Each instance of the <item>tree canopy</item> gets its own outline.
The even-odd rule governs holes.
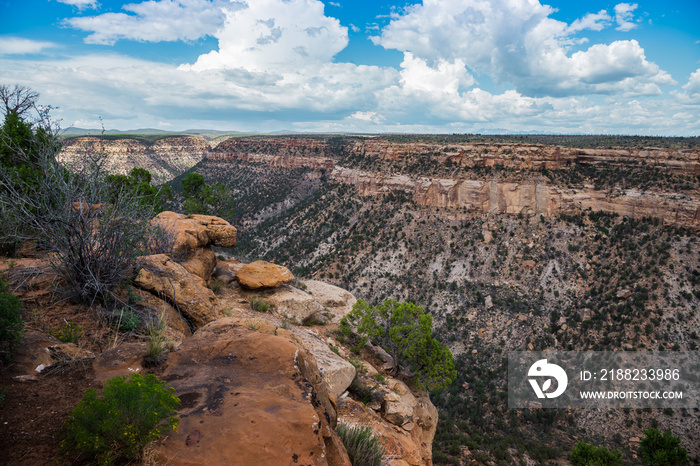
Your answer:
[[[221,183],[211,186],[205,183],[203,176],[196,172],[192,172],[182,180],[183,192],[185,199],[183,207],[187,215],[194,214],[216,215],[224,217],[232,217],[231,200],[231,194],[229,189]]]
[[[399,302],[393,299],[376,306],[372,306],[362,300],[358,300],[350,313],[341,319],[341,331],[349,336],[354,328],[358,338],[358,345],[362,346],[369,341],[382,347],[390,353],[394,363],[391,373],[398,374],[401,364],[407,366],[417,377],[419,385],[432,389],[441,389],[449,385],[456,376],[456,372],[452,355],[449,349],[432,336],[432,316],[425,313],[422,307],[409,302]]]
[[[680,439],[667,430],[663,434],[657,429],[651,428],[644,431],[646,436],[640,441],[640,446],[642,457],[644,464],[651,466],[681,466],[688,465],[689,462],[686,450],[680,444]]]

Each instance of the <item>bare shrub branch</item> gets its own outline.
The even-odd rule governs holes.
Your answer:
[[[71,298],[92,305],[97,300],[108,302],[114,295],[113,291],[120,282],[133,277],[138,256],[148,254],[154,249],[167,249],[169,235],[149,222],[154,213],[152,208],[144,205],[138,194],[124,190],[115,198],[111,196],[106,182],[105,157],[101,154],[87,154],[68,169],[55,160],[60,147],[56,132],[51,130],[51,124],[42,124],[27,147],[22,147],[0,132],[0,144],[10,147],[19,166],[23,164],[33,170],[32,176],[24,178],[18,170],[3,170],[0,175],[0,228],[3,234],[18,241],[35,240],[48,254],[50,264],[63,280]]]

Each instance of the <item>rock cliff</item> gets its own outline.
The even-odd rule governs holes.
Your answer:
[[[632,218],[639,218],[649,216],[661,218],[667,223],[696,228],[700,228],[700,197],[697,192],[689,193],[648,192],[635,189],[618,190],[614,193],[595,189],[592,185],[583,185],[576,188],[533,182],[502,182],[497,180],[441,179],[388,174],[340,167],[336,166],[331,175],[332,180],[353,185],[361,196],[378,196],[400,191],[410,194],[418,205],[437,207],[458,208],[488,214],[535,214],[550,217],[561,213],[572,214],[588,209],[620,214]]]
[[[66,139],[63,143],[63,148],[59,158],[67,163],[79,162],[84,154],[103,154],[106,158],[106,169],[111,173],[127,175],[132,168],[137,167],[145,168],[152,174],[154,183],[159,184],[168,181],[181,174],[203,159],[210,152],[210,146],[203,138],[191,136],[163,137],[152,142],[148,140],[126,139],[107,140],[96,137],[80,137]]]

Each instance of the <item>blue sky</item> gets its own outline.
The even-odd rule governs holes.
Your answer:
[[[149,127],[175,131],[194,127],[238,131],[391,132],[450,133],[477,132],[521,132],[700,136],[700,2],[696,0],[660,0],[638,2],[503,0],[426,0],[422,2],[285,0],[133,0],[0,0],[0,83],[27,85],[41,93],[40,103],[58,107],[53,113],[63,126],[100,127],[100,117],[106,127],[124,130]]]

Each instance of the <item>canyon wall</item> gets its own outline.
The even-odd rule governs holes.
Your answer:
[[[479,178],[466,172],[455,178],[432,178],[393,170],[348,168],[345,158],[357,157],[376,162],[389,161],[395,166],[408,165],[418,160],[431,160],[425,167],[453,165],[468,167],[490,167],[499,166],[517,171],[568,169],[575,163],[605,166],[647,167],[672,174],[700,176],[700,149],[624,148],[590,149],[534,144],[512,144],[466,143],[458,144],[400,143],[377,139],[346,139],[342,145],[330,145],[327,140],[300,138],[232,138],[224,142],[208,155],[208,160],[220,163],[230,161],[266,164],[274,168],[293,168],[304,167],[314,170],[330,170],[330,180],[352,185],[364,196],[376,196],[398,191],[410,194],[419,205],[447,208],[461,208],[487,214],[538,214],[552,216],[562,213],[572,214],[587,209],[606,211],[634,218],[649,216],[662,218],[666,223],[700,229],[700,196],[697,190],[680,193],[622,189],[610,186],[603,191],[586,184],[574,187],[534,181],[505,181],[486,176]]]
[[[336,163],[335,159],[331,154],[332,150],[327,141],[319,139],[295,138],[230,138],[219,144],[208,156],[208,160],[216,162],[227,162],[264,163],[272,167],[281,168],[296,168],[305,167],[318,170],[332,170]]]
[[[696,193],[691,195],[686,194],[646,192],[630,189],[611,194],[594,189],[589,184],[577,189],[532,182],[502,182],[494,180],[445,179],[417,178],[404,175],[386,175],[382,173],[345,168],[337,166],[330,175],[332,180],[353,185],[361,196],[385,195],[391,192],[400,191],[411,194],[416,204],[444,208],[460,208],[488,214],[537,214],[552,216],[561,213],[572,214],[589,208],[595,211],[613,212],[633,218],[649,216],[662,218],[665,223],[696,228],[700,228],[700,200]]]
[[[537,144],[485,143],[438,144],[434,143],[400,143],[381,140],[363,140],[353,142],[349,148],[349,153],[396,161],[428,156],[443,164],[449,162],[469,167],[499,165],[507,168],[520,169],[562,169],[574,162],[596,165],[605,164],[620,165],[641,163],[680,174],[700,175],[700,149],[671,149],[631,147],[627,148],[591,149]]]
[[[81,137],[68,139],[64,141],[62,150],[58,159],[66,163],[80,163],[84,158],[85,154],[95,155],[103,154],[106,158],[106,168],[109,173],[122,174],[127,175],[133,167],[145,168],[152,174],[154,183],[159,184],[170,180],[186,171],[202,160],[210,151],[210,146],[204,138],[189,136],[160,138],[152,143],[145,142],[135,139],[125,139],[105,140],[95,137]]]
[[[135,139],[102,140],[93,136],[67,139],[60,157],[65,161],[78,160],[83,153],[104,153],[107,157],[107,168],[110,172],[126,174],[135,166],[146,168],[153,174],[155,183],[168,181],[203,160],[212,165],[233,163],[256,164],[276,169],[307,168],[315,172],[331,174],[331,180],[355,186],[360,194],[376,196],[398,191],[411,194],[416,203],[427,206],[457,208],[489,214],[539,214],[550,216],[588,209],[612,212],[631,217],[655,216],[670,224],[700,228],[700,193],[695,189],[678,192],[625,189],[606,185],[603,191],[588,184],[572,185],[553,184],[542,181],[543,176],[531,176],[532,180],[480,174],[448,168],[503,167],[512,175],[534,170],[565,170],[578,165],[632,168],[641,167],[654,172],[695,177],[700,176],[700,149],[674,149],[635,147],[611,148],[582,148],[537,144],[491,143],[438,143],[398,142],[377,138],[341,137],[251,137],[226,139],[213,149],[202,137],[165,137],[150,143]],[[426,176],[425,171],[440,167],[440,175]]]

